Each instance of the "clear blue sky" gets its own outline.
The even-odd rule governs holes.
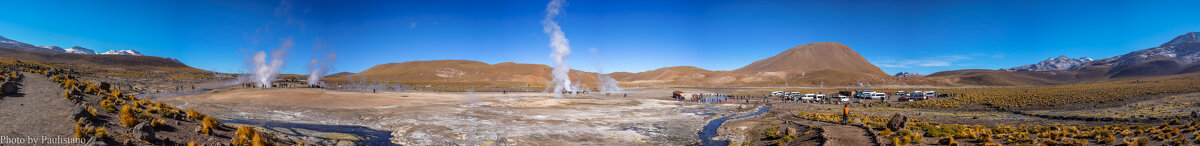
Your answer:
[[[997,69],[1027,64],[1058,56],[1105,58],[1155,46],[1187,32],[1200,30],[1200,14],[1195,11],[1198,1],[971,1],[956,0],[936,1],[809,1],[787,0],[772,1],[740,0],[720,1],[688,0],[568,0],[563,12],[557,19],[571,42],[572,52],[569,60],[574,69],[597,72],[599,64],[607,72],[621,71],[638,72],[664,67],[688,65],[713,70],[732,70],[800,44],[829,41],[845,43],[888,73],[905,72],[929,73],[957,69]],[[176,58],[198,68],[223,72],[244,72],[247,57],[258,51],[279,48],[282,40],[290,38],[296,45],[287,52],[285,73],[302,74],[309,59],[330,52],[337,52],[336,71],[357,72],[378,64],[419,60],[464,59],[492,63],[509,62],[551,64],[548,36],[542,32],[541,20],[548,1],[536,0],[497,1],[493,0],[467,1],[448,0],[392,1],[236,1],[228,0],[206,1],[12,1],[0,6],[0,36],[37,45],[81,46],[100,51],[115,49],[134,49],[148,55]]]

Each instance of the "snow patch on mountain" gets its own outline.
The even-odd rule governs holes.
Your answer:
[[[128,55],[139,56],[143,56],[141,53],[134,50],[110,50],[108,51],[100,54],[105,55]]]
[[[86,54],[97,54],[93,50],[85,48],[79,46],[75,46],[70,48],[65,49],[66,54],[67,53]]]
[[[892,76],[901,77],[924,77],[926,76],[920,73],[901,72],[900,72]]]
[[[62,48],[57,46],[37,46],[40,48],[44,49],[44,51],[52,52],[57,53],[63,53],[66,51]]]
[[[1049,58],[1043,61],[1033,64],[1025,65],[1011,68],[1003,69],[999,69],[1005,71],[1018,71],[1016,72],[1025,71],[1044,71],[1061,70],[1065,70],[1070,69],[1090,62],[1095,60],[1088,57],[1072,58],[1065,56],[1060,56],[1056,58]]]

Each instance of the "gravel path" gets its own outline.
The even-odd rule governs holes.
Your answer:
[[[873,145],[877,145],[869,134],[869,132],[862,128],[849,125],[834,124],[832,123],[803,119],[795,117],[790,114],[780,114],[779,117],[784,120],[799,124],[820,128],[825,131],[822,134],[827,140],[824,145],[837,146],[852,146]]]
[[[6,96],[0,100],[0,137],[17,138],[35,138],[40,139],[44,136],[49,138],[64,137],[74,137],[73,127],[75,122],[69,118],[68,113],[73,104],[69,101],[63,98],[63,88],[59,87],[57,83],[52,82],[49,78],[42,75],[22,72],[25,77],[21,84],[19,93],[24,95],[14,96]]]

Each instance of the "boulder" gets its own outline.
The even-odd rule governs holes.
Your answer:
[[[799,134],[797,130],[794,128],[790,127],[789,126],[786,130],[787,133],[784,135],[795,135]]]
[[[1196,111],[1192,111],[1191,114],[1192,117],[1195,118],[1200,118],[1200,113],[1199,115]]]
[[[134,132],[133,130],[134,137],[145,141],[152,142],[155,140],[155,136],[154,132],[155,132],[152,126],[150,126],[149,122],[143,122],[133,127]]]
[[[5,82],[1,85],[0,86],[0,94],[10,95],[12,94],[16,94],[18,91],[18,84],[14,82]]]
[[[109,89],[111,88],[111,84],[110,84],[106,82],[100,82],[99,87],[100,90],[112,91]]]
[[[69,114],[72,116],[69,118],[74,119],[81,119],[90,118],[92,115],[82,106],[76,105],[70,109]]]
[[[901,114],[898,113],[894,115],[887,124],[887,128],[894,130],[897,130],[905,128],[908,118],[905,116]]]

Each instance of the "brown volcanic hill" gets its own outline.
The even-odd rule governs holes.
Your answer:
[[[744,67],[734,70],[736,72],[771,72],[784,71],[801,72],[827,70],[842,70],[852,72],[856,72],[881,75],[887,75],[881,69],[865,60],[862,56],[847,46],[843,44],[835,42],[820,42],[801,45],[789,49],[775,56],[757,61]]]
[[[509,62],[494,64],[489,64],[481,62],[468,60],[434,60],[432,61],[412,61],[400,63],[391,63],[378,65],[358,73],[350,75],[356,78],[364,77],[368,79],[375,80],[408,81],[450,81],[454,82],[473,81],[507,81],[544,84],[552,78],[550,74],[552,69],[550,66],[538,64],[526,64]],[[595,82],[596,78],[594,73],[573,70],[570,74],[572,80],[576,82],[589,83]]]
[[[322,78],[343,78],[351,75],[355,73],[345,72],[338,72],[340,73],[336,73],[328,75]]]
[[[207,71],[195,68],[174,60],[165,58],[150,56],[114,55],[72,54],[74,53],[56,53],[27,51],[8,48],[0,48],[0,58],[7,58],[28,60],[32,60],[40,62],[56,64],[68,64],[107,68],[116,68],[136,70],[180,73],[183,72],[202,73]]]

